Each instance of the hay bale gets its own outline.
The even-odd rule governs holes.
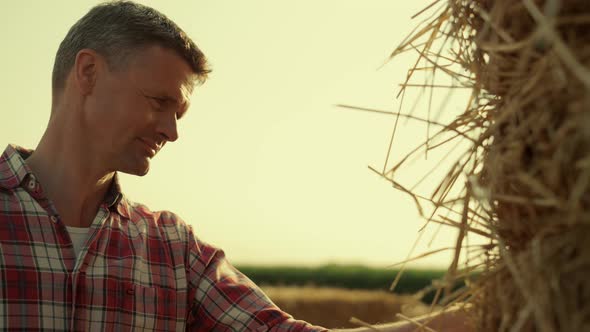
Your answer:
[[[482,265],[465,266],[464,271],[480,270],[482,275],[447,303],[458,299],[472,303],[474,319],[479,331],[590,331],[590,5],[587,0],[522,0],[450,0],[446,2],[436,1],[421,15],[431,11],[433,18],[411,35],[393,52],[392,57],[407,50],[417,50],[420,59],[432,64],[434,71],[442,71],[473,91],[465,112],[442,130],[459,132],[474,143],[429,199],[436,209],[454,209],[458,201],[463,203],[457,219],[444,222],[460,229],[455,258],[451,265],[444,289],[460,276],[458,259],[468,233],[476,233],[489,238],[489,243],[480,248]],[[463,186],[460,197],[446,197],[455,186]],[[395,183],[393,170],[380,174]],[[434,48],[441,36],[446,43],[442,50]],[[410,70],[405,87],[416,70]],[[464,70],[450,70],[459,66]]]

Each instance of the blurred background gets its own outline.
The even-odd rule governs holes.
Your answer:
[[[428,228],[412,251],[423,222],[412,199],[392,186],[367,167],[383,170],[395,120],[391,115],[356,111],[336,106],[342,104],[398,112],[401,100],[396,96],[417,56],[410,51],[388,62],[388,56],[422,18],[410,19],[431,1],[351,1],[326,0],[178,1],[138,1],[164,12],[189,34],[209,59],[213,71],[208,82],[194,92],[190,110],[179,124],[180,140],[166,147],[152,163],[150,174],[142,178],[123,175],[123,190],[131,199],[148,204],[153,210],[172,210],[195,228],[199,238],[224,249],[230,261],[265,286],[271,298],[298,318],[308,319],[315,323],[344,325],[350,316],[379,311],[367,303],[343,311],[344,323],[318,321],[296,312],[297,296],[308,299],[310,293],[278,290],[270,286],[300,285],[360,289],[380,291],[377,302],[385,306],[391,295],[385,291],[397,273],[393,264],[428,251],[454,246],[454,229]],[[3,106],[0,121],[0,143],[3,149],[9,142],[34,149],[44,130],[50,112],[50,79],[55,51],[69,28],[98,1],[61,1],[0,1],[0,74],[0,97]],[[399,181],[430,195],[451,164],[454,151],[446,150],[423,154],[396,174]],[[402,111],[443,121],[463,110],[466,98],[461,92],[431,95],[419,88],[407,92]],[[392,165],[425,140],[430,130],[422,122],[401,120],[387,163]],[[449,266],[452,252],[447,250],[411,263],[409,267],[423,272],[422,284],[404,289],[409,293],[429,283],[430,277]],[[383,318],[363,318],[369,321],[392,320],[395,313],[386,308]],[[365,296],[357,292],[351,297],[359,301]],[[319,279],[325,273],[342,276]],[[350,284],[341,280],[358,280]],[[344,294],[339,303],[346,302]],[[421,181],[428,172],[431,176]]]

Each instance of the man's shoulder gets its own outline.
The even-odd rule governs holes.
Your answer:
[[[121,202],[124,211],[122,212],[127,214],[130,222],[136,225],[138,228],[148,232],[151,230],[166,234],[168,238],[175,238],[186,239],[187,236],[192,233],[192,227],[182,218],[177,214],[171,211],[165,210],[152,210],[145,204],[129,200],[124,196]]]

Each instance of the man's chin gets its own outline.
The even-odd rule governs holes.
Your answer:
[[[118,170],[120,172],[132,175],[140,176],[145,176],[149,171],[149,161],[146,162],[141,165],[134,165],[131,167],[125,167]]]
[[[142,177],[146,175],[149,171],[149,167],[147,168],[139,171],[125,172],[128,174],[134,175]]]

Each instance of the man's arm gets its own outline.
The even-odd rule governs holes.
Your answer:
[[[353,332],[372,332],[376,331],[389,332],[399,332],[426,331],[430,332],[434,331],[439,332],[468,332],[475,331],[475,328],[469,319],[465,306],[452,308],[442,311],[436,312],[418,317],[410,318],[400,315],[405,321],[398,322],[351,329],[332,330],[336,332],[340,331]]]
[[[228,262],[222,250],[199,240],[190,229],[188,239],[188,252],[186,261],[188,285],[188,299],[190,308],[187,313],[187,331],[252,331],[285,332],[324,332],[328,329],[295,319],[275,305],[263,292],[260,288]]]

